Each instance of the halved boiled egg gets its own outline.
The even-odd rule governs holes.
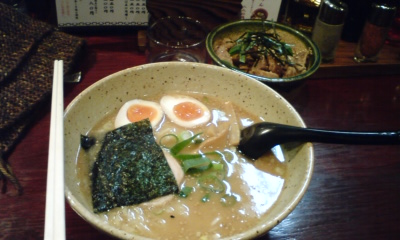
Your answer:
[[[178,125],[183,127],[190,128],[198,126],[208,122],[211,118],[211,114],[208,108],[202,103],[196,99],[188,96],[178,95],[166,95],[161,98],[160,103],[163,110],[170,120]]]
[[[139,121],[143,120],[147,118],[149,119],[153,128],[159,124],[162,119],[164,114],[160,105],[155,102],[138,99],[134,99],[127,102],[121,107],[116,117],[115,122],[115,128],[117,128],[130,123]]]

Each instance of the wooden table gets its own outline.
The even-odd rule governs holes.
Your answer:
[[[315,170],[309,189],[297,207],[289,216],[261,239],[400,239],[400,146],[353,146],[326,144],[315,144]],[[384,76],[341,78],[313,78],[296,88],[282,93],[301,115],[308,126],[329,129],[356,130],[400,130],[400,75],[395,75]],[[0,195],[0,239],[43,239],[49,126],[50,120],[50,103],[37,116],[33,116],[35,121],[33,126],[8,159],[11,164],[24,189],[23,196],[16,196],[11,186],[7,193]],[[78,84],[65,84],[65,105],[84,89],[96,81],[114,72],[133,66],[145,63],[145,54],[138,52],[135,32],[131,35],[117,36],[88,36],[88,51],[79,69],[83,72],[83,81]],[[96,230],[83,220],[66,204],[67,239],[110,239],[110,237]]]

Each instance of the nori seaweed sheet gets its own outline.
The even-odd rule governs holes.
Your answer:
[[[169,166],[160,146],[156,144],[149,119],[126,125],[107,133],[97,158],[92,168],[92,199],[94,212],[98,213],[106,211],[116,207],[132,205],[142,203],[158,197],[174,193],[178,193],[179,189],[172,171]]]

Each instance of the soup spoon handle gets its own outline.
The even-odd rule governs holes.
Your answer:
[[[306,128],[292,126],[265,122],[252,125],[246,128],[241,131],[241,140],[238,147],[241,152],[250,157],[256,159],[273,147],[280,144],[292,142],[315,142],[326,143],[349,144],[381,145],[400,144],[400,131],[376,132],[363,132],[341,131]]]

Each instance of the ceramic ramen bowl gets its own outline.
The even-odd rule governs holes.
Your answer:
[[[273,87],[277,86],[282,87],[296,85],[301,83],[315,72],[316,72],[320,65],[321,61],[320,51],[314,42],[309,38],[300,32],[288,26],[282,24],[269,21],[251,20],[237,20],[239,21],[230,22],[217,27],[208,34],[206,41],[206,47],[209,55],[215,64],[221,66],[243,73]],[[274,28],[291,36],[295,40],[285,41],[295,47],[297,45],[303,44],[308,49],[310,53],[307,60],[306,65],[307,70],[295,76],[287,77],[281,77],[273,78],[261,76],[244,72],[243,71],[221,59],[216,50],[216,45],[222,40],[228,38],[235,40],[240,36],[246,32],[253,31],[261,31],[266,28]]]
[[[242,108],[259,115],[268,121],[305,127],[303,120],[291,105],[276,92],[264,84],[247,76],[231,70],[217,66],[197,63],[162,62],[164,63],[152,63],[127,69],[113,74],[102,79],[90,86],[75,98],[68,106],[65,111],[65,192],[67,200],[76,213],[96,228],[101,230],[110,235],[122,239],[146,239],[134,232],[129,233],[107,223],[104,219],[93,213],[93,207],[90,200],[85,198],[78,184],[79,180],[77,174],[77,156],[80,146],[80,135],[86,133],[105,115],[120,108],[123,103],[135,97],[139,98],[146,95],[158,95],[168,91],[187,91],[211,95],[224,101],[231,101]],[[278,199],[270,208],[265,216],[259,220],[257,224],[251,226],[247,229],[226,239],[253,238],[265,233],[283,220],[297,205],[305,193],[311,179],[314,159],[312,144],[307,143],[286,152],[287,159],[287,176]]]

